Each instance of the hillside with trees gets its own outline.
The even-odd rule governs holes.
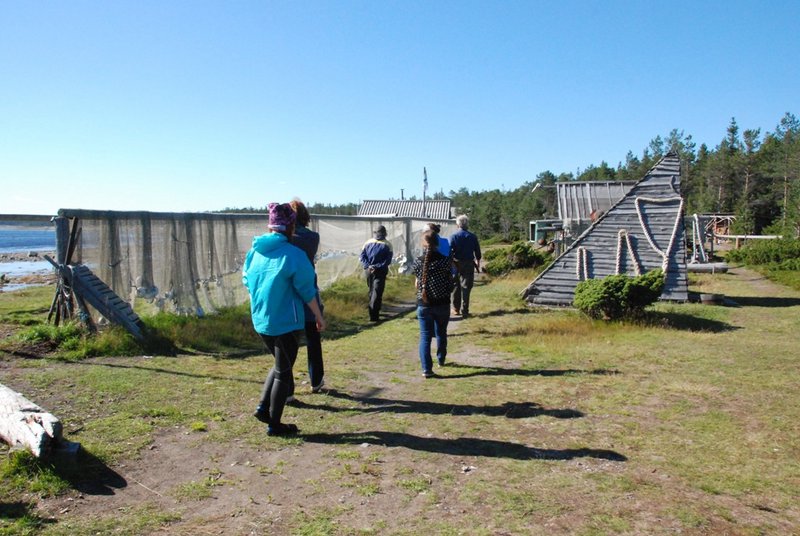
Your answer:
[[[637,181],[671,149],[679,154],[682,164],[681,186],[687,214],[700,213],[736,214],[735,232],[741,234],[781,234],[788,237],[800,237],[800,121],[788,111],[772,131],[762,133],[760,128],[741,129],[733,117],[719,143],[712,148],[702,143],[698,148],[690,135],[676,128],[666,135],[654,137],[638,156],[631,151],[614,167],[604,161],[576,173],[544,171],[515,189],[474,191],[463,188],[456,191],[434,193],[432,199],[449,198],[458,210],[471,216],[471,229],[484,239],[510,242],[527,239],[528,225],[531,220],[557,217],[556,190],[552,187],[556,182],[573,181]],[[357,202],[338,205],[316,203],[307,206],[312,214],[356,215],[358,207]],[[264,212],[265,208],[251,208],[241,209],[226,208],[224,212]]]
[[[638,157],[631,150],[615,168],[603,161],[577,173],[554,173],[548,170],[539,173],[534,181],[529,181],[510,191],[492,190],[477,192],[464,189],[450,192],[448,196],[456,207],[471,216],[471,228],[482,237],[512,241],[527,238],[528,221],[557,216],[555,189],[547,187],[563,181],[638,181],[665,154],[674,148],[682,160],[682,192],[686,202],[686,213],[724,213],[737,215],[734,232],[746,234],[773,233],[794,237],[800,235],[800,122],[792,113],[786,113],[773,131],[762,134],[760,129],[747,129],[742,132],[734,117],[718,144],[711,149],[703,143],[698,148],[690,135],[676,129],[664,137],[656,135]],[[542,186],[533,191],[538,182]]]

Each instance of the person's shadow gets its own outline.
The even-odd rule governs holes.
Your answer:
[[[381,431],[367,431],[365,432],[302,434],[302,440],[312,443],[357,445],[368,444],[390,447],[400,447],[427,452],[461,456],[470,456],[514,459],[519,460],[558,460],[563,461],[587,457],[617,462],[627,461],[627,457],[612,450],[585,448],[561,449],[547,449],[531,447],[517,443],[488,439],[465,437],[450,439],[418,436],[404,433]]]
[[[87,495],[114,495],[115,490],[127,487],[128,483],[121,475],[109,467],[102,461],[91,453],[80,447],[77,453],[72,454],[60,453],[56,451],[51,454],[48,459],[59,476],[68,482],[72,488]]]
[[[454,415],[473,415],[500,416],[508,418],[532,418],[542,416],[547,416],[563,419],[579,418],[585,416],[582,412],[569,408],[546,408],[534,402],[505,402],[498,406],[484,406],[409,400],[397,400],[378,397],[369,394],[361,395],[353,395],[331,389],[327,391],[327,395],[334,398],[364,404],[369,407],[361,409],[361,413],[413,413],[433,415],[449,414]],[[296,407],[301,407],[335,412],[346,411],[353,411],[352,407],[346,409],[326,404],[310,404],[295,400],[292,404]]]

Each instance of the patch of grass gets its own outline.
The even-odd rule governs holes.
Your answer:
[[[190,429],[194,432],[205,432],[209,429],[208,428],[206,423],[202,421],[195,421],[191,423],[190,424]]]
[[[423,476],[407,479],[399,479],[396,484],[401,488],[417,494],[428,492],[431,488],[431,482],[430,478]]]
[[[231,483],[229,481],[222,479],[222,472],[217,470],[212,470],[209,475],[199,481],[192,481],[176,486],[172,493],[178,501],[200,501],[212,497],[214,488],[220,486]]]
[[[766,266],[754,267],[760,273],[772,281],[785,286],[792,288],[796,290],[800,290],[800,270],[788,270]]]
[[[369,497],[376,495],[380,493],[380,487],[378,483],[372,482],[368,482],[366,483],[357,485],[356,488],[358,494],[362,496]]]
[[[336,521],[336,517],[341,514],[341,510],[327,509],[320,509],[311,514],[304,512],[298,512],[293,516],[291,536],[332,536],[338,534],[338,525]]]
[[[357,460],[361,458],[360,453],[357,451],[348,449],[346,450],[340,450],[335,453],[335,458],[342,460]]]
[[[221,308],[216,313],[206,315],[202,317],[184,316],[162,313],[142,318],[153,340],[168,341],[174,347],[184,352],[221,353],[248,351],[257,351],[263,349],[263,342],[253,330],[248,303],[233,307]]]
[[[54,287],[46,286],[35,286],[12,292],[6,292],[0,293],[0,324],[8,324],[20,326],[25,326],[45,322],[47,317],[54,293]]]
[[[122,507],[114,509],[113,515],[105,517],[88,516],[77,519],[73,518],[62,523],[48,525],[41,534],[45,536],[65,535],[76,536],[94,536],[100,534],[111,534],[123,536],[135,536],[157,532],[167,528],[172,524],[181,520],[181,515],[174,513],[166,512],[154,505],[146,503],[142,505],[131,507]]]
[[[70,488],[70,483],[61,476],[53,464],[37,458],[27,451],[19,450],[10,452],[4,459],[0,459],[0,497],[12,496],[13,492],[24,491],[34,494],[40,497],[50,497],[60,495]]]
[[[120,412],[86,422],[84,426],[86,438],[82,444],[83,447],[90,451],[101,460],[106,463],[111,463],[123,457],[139,451],[151,442],[152,424],[136,418],[128,413]]]
[[[274,474],[277,475],[283,475],[286,462],[280,459],[273,467],[262,466],[258,466],[258,471],[260,475],[265,476]]]

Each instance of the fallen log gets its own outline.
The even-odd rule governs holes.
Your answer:
[[[37,457],[41,457],[62,441],[62,425],[58,418],[42,409],[19,393],[5,386],[0,383],[0,439],[14,447],[20,446],[28,449]]]

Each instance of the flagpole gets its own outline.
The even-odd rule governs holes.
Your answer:
[[[423,208],[422,206],[423,217],[427,217],[426,202],[426,195],[428,184],[427,174],[426,169],[424,166],[423,169],[424,178],[423,185]]]

